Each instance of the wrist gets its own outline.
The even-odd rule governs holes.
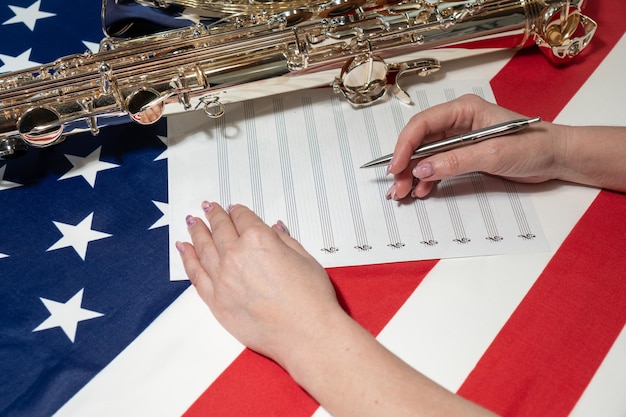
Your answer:
[[[626,152],[626,129],[622,127],[584,126],[561,126],[559,152],[559,160],[560,172],[558,178],[566,181],[620,191],[626,190],[626,169],[623,163],[623,156]]]
[[[545,141],[546,145],[541,152],[550,156],[546,158],[547,172],[546,178],[550,178],[568,181],[571,170],[573,146],[572,139],[574,133],[571,126],[548,123],[544,143]]]
[[[334,381],[336,389],[345,386],[341,381],[346,382],[346,378],[351,379],[351,376],[345,375],[346,365],[365,362],[367,357],[364,352],[369,350],[374,345],[378,345],[374,337],[356,322],[342,309],[337,304],[337,308],[331,308],[319,315],[313,325],[301,327],[289,344],[284,345],[280,357],[279,363],[301,387],[319,401],[323,401],[327,395],[329,381]],[[349,367],[354,370],[354,365]]]

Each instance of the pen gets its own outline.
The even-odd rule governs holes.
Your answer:
[[[448,138],[421,146],[414,151],[411,157],[412,160],[426,157],[438,153],[497,137],[513,133],[523,129],[533,123],[541,121],[540,117],[518,119],[502,123]],[[393,153],[373,160],[361,166],[360,168],[368,168],[388,165],[390,163]]]

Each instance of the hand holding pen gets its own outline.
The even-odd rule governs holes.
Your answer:
[[[439,180],[471,172],[483,172],[522,182],[540,182],[557,177],[556,167],[553,163],[554,147],[560,134],[559,126],[550,124],[551,130],[545,131],[545,124],[537,123],[530,129],[497,139],[483,140],[494,136],[484,134],[496,132],[495,137],[515,132],[521,127],[539,120],[529,119],[473,95],[467,95],[453,101],[432,107],[413,116],[400,134],[392,157],[387,169],[389,173],[394,175],[394,182],[387,194],[388,198],[399,200],[409,195],[420,198],[428,195]],[[429,156],[420,152],[434,147],[434,153]],[[466,147],[466,138],[479,139]]]
[[[517,119],[501,123],[451,137],[423,145],[416,149],[411,156],[411,160],[418,159],[422,159],[428,156],[462,147],[498,137],[515,133],[527,127],[531,124],[542,121],[540,117]],[[361,168],[371,168],[389,165],[394,154],[389,154],[373,160],[361,166]]]

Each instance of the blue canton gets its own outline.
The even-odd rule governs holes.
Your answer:
[[[63,143],[44,149],[31,149],[24,157],[0,162],[0,410],[0,416],[46,416],[54,413],[128,345],[188,287],[188,282],[170,282],[169,277],[169,258],[167,216],[167,161],[164,157],[166,125],[163,121],[151,126],[128,124],[103,128],[97,137],[89,133],[71,136]],[[64,2],[48,0],[9,0],[0,6],[0,72],[12,71],[94,48],[103,36],[99,0]]]

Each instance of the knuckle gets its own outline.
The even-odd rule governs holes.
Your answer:
[[[226,216],[225,216],[217,214],[212,216],[209,220],[212,229],[215,230],[226,224],[230,223],[230,219]]]
[[[232,268],[234,264],[237,265],[240,263],[240,253],[238,250],[231,248],[227,248],[221,253],[220,258],[221,264],[226,266],[228,268]]]
[[[446,176],[453,175],[459,173],[462,169],[462,162],[457,152],[449,152],[440,162],[441,169],[440,172]]]
[[[250,244],[256,246],[261,246],[270,237],[268,233],[269,229],[264,225],[255,225],[248,228],[245,233],[245,237]]]
[[[201,279],[201,274],[199,270],[192,270],[188,275],[189,279],[192,285],[197,286]]]
[[[466,94],[464,94],[458,98],[459,102],[465,105],[476,105],[481,104],[485,102],[486,101],[479,96],[475,94],[469,93]]]
[[[204,240],[193,244],[195,248],[197,254],[200,256],[209,252],[211,246],[208,241]]]

